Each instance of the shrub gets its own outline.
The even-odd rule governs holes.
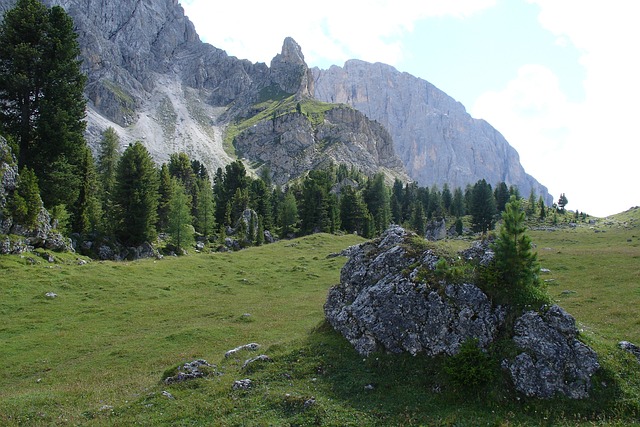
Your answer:
[[[462,390],[475,390],[491,381],[493,379],[496,369],[492,360],[478,345],[478,340],[474,338],[469,338],[461,346],[459,353],[445,360],[444,365],[444,370],[451,384],[455,389]]]

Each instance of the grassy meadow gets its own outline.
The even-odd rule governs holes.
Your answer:
[[[503,378],[495,380],[488,389],[468,391],[449,386],[438,359],[377,354],[363,360],[346,341],[323,322],[323,304],[330,286],[337,283],[344,258],[326,256],[363,240],[355,236],[314,235],[232,253],[194,254],[184,257],[121,263],[92,261],[82,266],[74,254],[55,254],[56,264],[33,255],[0,257],[0,425],[212,425],[217,426],[360,425],[628,425],[640,422],[640,364],[616,347],[620,339],[640,344],[640,216],[629,218],[623,217],[556,231],[531,231],[536,246],[550,296],[578,319],[583,339],[599,353],[602,368],[594,380],[594,397],[585,401],[550,400],[540,401],[517,397]],[[177,366],[201,357],[213,365],[207,378],[167,386],[161,380]],[[261,348],[224,358],[225,351],[250,342],[260,343]],[[254,385],[248,390],[232,390],[233,381],[250,377]],[[271,362],[257,362],[243,369],[243,361],[261,354],[269,355]],[[46,298],[47,291],[57,293],[57,298]]]

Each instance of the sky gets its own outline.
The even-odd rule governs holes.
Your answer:
[[[569,201],[567,209],[604,217],[640,205],[640,52],[640,0],[329,0],[313,3],[290,0],[239,0],[220,2],[208,0],[180,0],[182,5],[203,41],[211,44],[238,58],[267,63],[280,51],[285,37],[293,37],[301,47],[308,66],[326,68],[353,59],[385,63],[430,82],[464,105],[472,117],[484,119],[501,132],[518,153],[525,170],[548,188],[556,202],[563,192]]]

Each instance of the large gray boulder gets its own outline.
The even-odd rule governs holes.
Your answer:
[[[452,355],[457,353],[462,343],[471,338],[477,338],[481,347],[487,347],[495,338],[504,320],[505,310],[501,307],[494,307],[486,295],[474,284],[444,284],[434,287],[417,279],[419,266],[434,270],[439,257],[429,250],[419,254],[412,254],[404,245],[410,234],[400,227],[393,226],[380,239],[358,245],[350,250],[351,257],[341,271],[341,283],[330,290],[325,309],[326,318],[332,326],[349,340],[360,354],[367,355],[375,351],[385,351],[393,353],[408,352],[412,354],[423,353],[430,356],[442,354]]]
[[[531,311],[525,313],[515,322],[513,341],[524,351],[510,361],[504,361],[502,366],[508,369],[516,389],[529,397],[550,398],[559,394],[574,399],[580,399],[588,397],[591,386],[591,377],[599,368],[598,358],[593,350],[577,339],[578,333],[574,318],[555,304],[543,313]]]

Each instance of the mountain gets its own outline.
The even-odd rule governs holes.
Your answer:
[[[482,178],[493,185],[502,181],[518,187],[525,198],[532,189],[550,205],[552,201],[547,189],[524,171],[516,151],[497,130],[485,121],[472,118],[461,104],[425,80],[398,71],[391,66],[379,63],[373,64],[358,60],[349,60],[341,67],[333,66],[327,70],[313,69],[315,97],[323,101],[349,104],[387,128],[393,137],[395,149],[406,167],[409,176],[423,186],[448,184],[455,187],[463,187]]]
[[[95,151],[103,130],[112,125],[120,136],[123,147],[136,140],[141,140],[158,162],[166,161],[171,153],[182,152],[201,161],[211,172],[241,155],[250,169],[269,167],[275,182],[283,183],[327,162],[346,163],[372,173],[381,169],[389,179],[416,180],[424,185],[448,183],[463,186],[483,178],[494,184],[501,181],[518,186],[525,196],[531,187],[547,198],[546,189],[524,173],[516,153],[498,132],[485,122],[472,119],[461,105],[428,83],[384,65],[350,61],[343,68],[333,67],[328,70],[309,70],[299,45],[289,38],[284,41],[282,52],[275,56],[269,65],[242,60],[201,41],[194,27],[177,0],[123,0],[116,3],[103,0],[43,0],[47,6],[60,5],[74,18],[83,58],[83,69],[87,74],[87,139]],[[0,0],[0,12],[12,8],[16,0]]]

